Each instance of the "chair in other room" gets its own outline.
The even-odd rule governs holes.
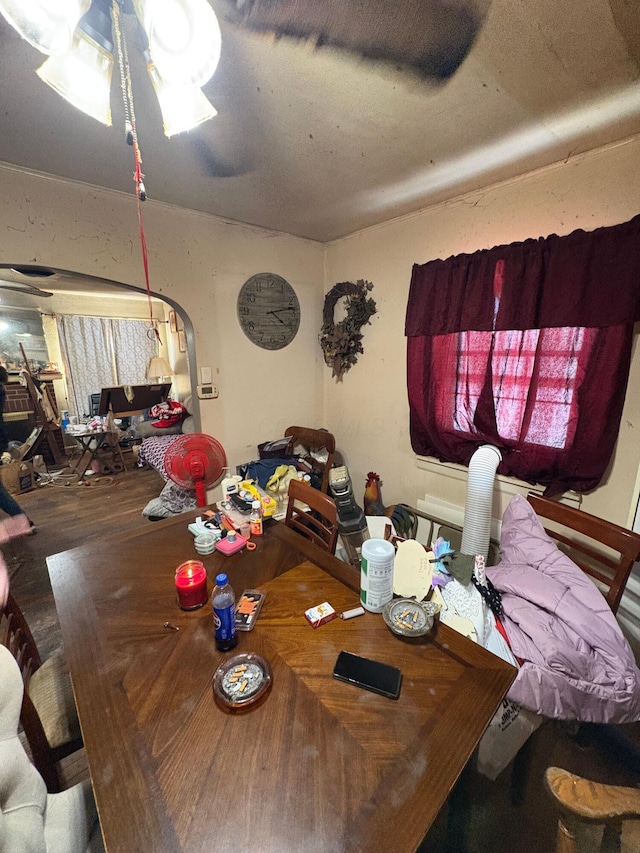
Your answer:
[[[9,594],[0,625],[2,629],[2,643],[11,653],[19,666],[24,686],[24,692],[20,720],[27,739],[34,763],[44,780],[50,793],[61,791],[61,786],[57,763],[64,758],[82,747],[83,743],[69,674],[61,654],[57,653],[42,661],[29,626],[13,596]]]
[[[286,525],[328,552],[334,554],[338,533],[337,511],[334,500],[327,495],[303,482],[292,480],[289,485],[287,510],[285,520]]]
[[[19,666],[7,648],[0,646],[0,851],[29,851],[33,853],[105,853],[94,801],[89,780],[82,782],[60,793],[47,794],[45,783],[29,760],[18,735],[18,728],[24,689]]]
[[[620,853],[623,822],[629,820],[640,820],[640,789],[598,783],[582,778],[557,767],[549,767],[545,774],[545,784],[559,811],[556,853]],[[604,826],[601,839],[593,829]]]
[[[326,455],[326,461],[321,462],[314,458],[314,467],[322,472],[320,491],[328,493],[329,472],[333,464],[335,449],[335,437],[330,432],[298,426],[290,426],[285,431],[285,436],[291,439],[287,448],[287,453],[292,454],[296,446],[302,446],[311,457],[313,451],[323,451],[322,455]]]

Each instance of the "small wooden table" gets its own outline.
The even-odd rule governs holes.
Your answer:
[[[76,464],[73,468],[74,473],[79,474],[79,481],[83,480],[90,465],[95,459],[106,465],[107,470],[111,473],[118,473],[118,470],[126,470],[126,465],[118,442],[119,432],[111,430],[89,430],[85,432],[75,432],[67,433],[77,440],[81,447],[81,454]],[[104,442],[109,443],[110,461],[105,460],[106,454],[101,452]],[[115,459],[117,453],[120,458],[121,469],[117,469]]]
[[[338,853],[342,851],[414,851],[424,837],[516,674],[511,666],[443,625],[421,642],[406,642],[392,635],[379,615],[369,614],[346,621],[337,619],[314,630],[304,619],[304,610],[327,600],[340,612],[358,604],[359,572],[310,544],[280,522],[269,522],[254,551],[204,557],[211,590],[216,572],[226,570],[238,596],[244,588],[261,588],[267,595],[254,631],[240,635],[236,651],[224,655],[215,649],[210,605],[190,613],[178,609],[172,576],[178,563],[197,557],[187,525],[193,515],[185,514],[96,545],[88,545],[47,558],[107,853],[139,851],[199,853],[232,849],[300,853]],[[214,702],[211,679],[219,663],[230,654],[252,650],[270,661],[274,687],[262,704],[241,715],[226,714]],[[394,701],[333,679],[331,670],[342,649],[398,666],[404,674],[400,699]],[[167,620],[181,629],[177,632],[162,627]]]

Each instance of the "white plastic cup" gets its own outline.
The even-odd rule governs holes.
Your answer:
[[[360,599],[363,607],[374,613],[380,613],[393,596],[393,582],[395,551],[394,545],[386,540],[373,538],[363,542],[361,552],[361,586]]]

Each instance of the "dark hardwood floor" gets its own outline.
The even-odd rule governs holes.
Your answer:
[[[120,532],[154,524],[140,514],[148,500],[159,494],[163,484],[155,470],[134,469],[115,476],[87,480],[89,485],[45,485],[18,498],[20,504],[37,525],[37,534],[13,542],[3,548],[10,570],[12,592],[25,614],[44,659],[62,645],[46,564],[47,556],[93,541],[100,549],[102,540]],[[555,815],[542,783],[545,767],[554,764],[599,781],[637,786],[640,778],[598,744],[579,745],[561,725],[546,723],[535,738],[526,799],[522,806],[514,807],[510,800],[512,768],[507,768],[494,783],[472,771],[468,775],[470,805],[465,815],[464,845],[458,849],[464,853],[551,853],[554,849]],[[444,853],[447,813],[445,808],[420,848],[420,853]],[[72,784],[87,775],[85,754],[81,751],[65,761],[62,769],[66,784]],[[630,824],[624,838],[623,853],[640,853],[640,832]],[[624,728],[640,743],[637,724]]]

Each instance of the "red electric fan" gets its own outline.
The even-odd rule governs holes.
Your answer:
[[[188,490],[195,489],[197,506],[207,506],[206,489],[220,478],[226,465],[226,455],[222,446],[215,438],[203,433],[182,434],[168,447],[164,457],[165,471],[175,483]]]

